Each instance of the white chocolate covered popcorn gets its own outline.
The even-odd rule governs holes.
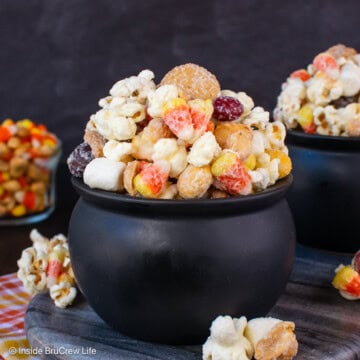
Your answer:
[[[122,141],[132,139],[136,132],[136,125],[134,119],[118,115],[115,111],[107,109],[101,109],[94,115],[93,115],[92,119],[95,124],[97,130],[105,139]]]
[[[43,236],[35,228],[30,232],[30,238],[33,242],[33,246],[23,250],[21,257],[18,261],[18,278],[22,281],[25,288],[29,293],[33,295],[50,289],[50,297],[55,300],[55,306],[64,307],[72,303],[76,295],[75,280],[71,265],[66,236],[59,234],[49,239]]]
[[[153,80],[154,74],[149,70],[144,70],[137,76],[132,76],[125,79],[119,81],[114,84],[109,93],[114,97],[122,97],[129,98],[135,100],[141,101],[145,101],[150,93],[156,88],[155,84]]]
[[[189,163],[197,167],[201,167],[209,164],[216,157],[220,155],[221,149],[219,145],[216,140],[215,136],[211,132],[207,132],[199,138],[195,142],[192,146],[187,159]]]
[[[173,85],[164,85],[159,87],[153,92],[149,94],[148,101],[148,110],[149,115],[153,117],[153,118],[162,117],[164,113],[164,107],[166,103],[178,97],[178,89]]]
[[[132,144],[127,142],[119,142],[115,140],[110,140],[104,145],[103,149],[103,153],[105,157],[111,160],[116,161],[122,161],[127,155],[131,154],[132,148]]]
[[[307,133],[317,133],[321,135],[344,136],[360,136],[360,131],[352,130],[358,127],[354,121],[354,117],[346,110],[349,105],[355,105],[360,103],[360,71],[359,56],[354,49],[341,45],[336,45],[324,52],[317,55],[307,69],[301,69],[293,72],[286,81],[278,98],[277,105],[274,111],[274,118],[282,122],[289,128],[300,128]]]
[[[57,307],[64,308],[72,304],[75,298],[77,293],[76,289],[71,282],[63,281],[58,284],[54,284],[50,289],[50,296],[54,301],[54,302]]]
[[[252,359],[253,353],[253,349],[248,339],[243,335],[247,324],[247,321],[245,317],[237,318],[232,319],[230,316],[218,316],[212,323],[210,330],[210,335],[203,346],[203,353],[202,360],[227,360],[231,359],[242,360],[248,360]]]

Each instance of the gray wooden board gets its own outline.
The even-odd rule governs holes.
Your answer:
[[[296,325],[296,333],[299,343],[299,352],[296,359],[317,360],[360,360],[360,301],[346,301],[331,286],[331,281],[336,267],[340,262],[349,263],[351,257],[317,252],[298,247],[293,272],[285,291],[269,314],[284,320],[293,320]],[[147,360],[164,359],[184,360],[201,359],[201,346],[174,347],[142,342],[122,335],[112,329],[103,322],[82,298],[77,300],[74,306],[64,310],[56,308],[47,294],[39,294],[30,302],[25,318],[25,324],[28,338],[33,348],[42,348],[44,352],[57,351],[67,353],[61,354],[46,355],[46,359],[102,359]],[[80,354],[69,354],[69,349],[75,352]]]

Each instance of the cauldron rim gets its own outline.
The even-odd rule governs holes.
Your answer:
[[[352,151],[356,151],[360,150],[360,137],[341,136],[337,136],[316,134],[308,134],[300,130],[289,130],[288,128],[287,132],[286,141],[287,145],[293,145],[305,147],[309,148],[329,150],[329,151],[336,150]]]
[[[199,214],[200,212],[205,211],[205,216],[213,213],[218,214],[229,212],[245,212],[260,209],[276,203],[284,198],[293,181],[291,174],[279,180],[273,185],[266,189],[257,193],[244,196],[234,196],[222,199],[200,199],[178,200],[141,198],[114,192],[89,188],[80,178],[72,177],[72,184],[77,193],[86,201],[101,207],[107,208],[113,210],[126,209],[132,211],[147,210],[150,208],[158,212],[171,213],[175,212],[178,214],[184,213],[188,214],[195,213]]]

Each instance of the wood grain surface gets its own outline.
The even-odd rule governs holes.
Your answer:
[[[269,314],[282,319],[294,321],[296,325],[296,333],[299,343],[299,351],[296,360],[360,360],[360,302],[344,300],[331,286],[331,281],[336,267],[340,262],[349,263],[351,257],[344,255],[336,255],[323,253],[298,247],[293,272],[285,291]],[[72,349],[80,354],[46,355],[46,359],[117,359],[132,360],[143,359],[147,360],[164,359],[182,360],[201,359],[201,345],[188,347],[174,347],[142,342],[119,334],[106,325],[87,304],[83,298],[79,298],[73,306],[64,310],[56,308],[46,294],[42,294],[35,297],[29,305],[25,319],[27,334],[32,347],[41,347],[49,352],[54,351],[67,352],[63,349]]]

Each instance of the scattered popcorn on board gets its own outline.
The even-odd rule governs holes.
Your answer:
[[[49,239],[40,234],[35,228],[30,232],[30,238],[33,243],[33,246],[23,250],[21,257],[17,262],[18,266],[17,276],[22,282],[26,290],[32,295],[42,292],[48,291],[56,306],[61,308],[65,308],[73,302],[76,296],[77,292],[75,284],[75,280],[70,261],[67,239],[64,235],[60,234],[56,235]]]
[[[316,56],[311,64],[305,69],[300,69],[292,72],[283,84],[274,113],[274,119],[282,122],[290,129],[300,128],[305,132],[311,134],[315,133],[323,135],[360,137],[360,55],[352,48],[339,44]]]
[[[298,349],[298,343],[294,331],[296,325],[292,322],[284,321],[270,317],[253,319],[248,322],[246,317],[232,318],[229,316],[218,316],[212,323],[210,330],[210,335],[202,348],[203,360],[250,360],[254,358],[256,360],[291,360],[296,356]]]
[[[119,81],[110,89],[110,94],[99,101],[100,110],[90,117],[85,130],[84,143],[79,145],[68,158],[68,165],[72,175],[81,178],[91,188],[124,193],[134,196],[157,199],[174,199],[223,198],[231,196],[247,195],[266,189],[291,172],[291,162],[284,142],[286,132],[285,127],[280,121],[269,122],[269,113],[260,107],[254,107],[254,101],[244,92],[222,90],[216,77],[203,67],[193,64],[186,64],[175,67],[167,73],[157,86],[154,81],[154,74],[149,70],[143,70],[137,75]]]

